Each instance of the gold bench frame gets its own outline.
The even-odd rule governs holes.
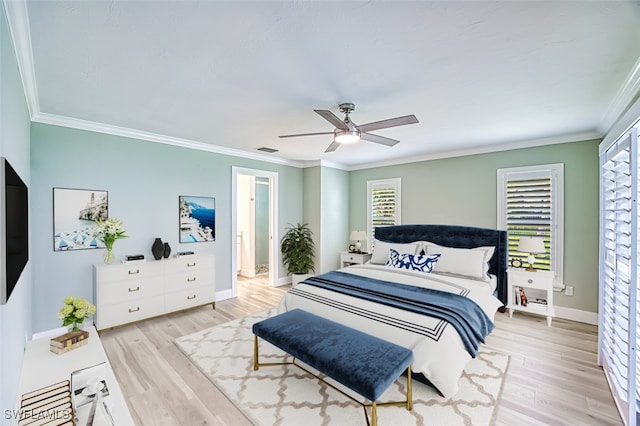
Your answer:
[[[292,362],[287,362],[259,363],[259,349],[258,336],[254,335],[253,371],[257,371],[261,367],[266,366],[289,365],[294,365],[321,381],[363,407],[367,425],[376,426],[378,421],[377,410],[377,406],[406,406],[407,411],[411,411],[413,407],[412,398],[412,385],[411,364],[407,369],[407,380],[406,401],[400,401],[379,402],[373,401],[369,405],[358,400],[316,374],[310,371],[306,368],[295,362],[296,358],[294,357]],[[371,422],[369,422],[369,418],[366,407],[371,407],[372,411]]]

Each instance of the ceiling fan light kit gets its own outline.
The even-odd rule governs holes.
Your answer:
[[[361,132],[356,130],[350,131],[346,131],[340,130],[335,132],[334,141],[342,144],[346,144],[358,142],[361,138]]]
[[[383,120],[369,123],[361,125],[357,125],[350,120],[349,114],[355,110],[355,104],[351,103],[341,103],[339,106],[340,111],[346,115],[343,121],[329,110],[313,110],[336,127],[333,132],[321,132],[300,134],[282,135],[278,137],[282,138],[323,135],[328,134],[333,134],[333,141],[325,151],[325,153],[334,151],[342,144],[356,143],[361,140],[372,142],[388,146],[393,146],[400,142],[397,140],[373,134],[368,132],[372,130],[377,130],[417,123],[419,122],[415,115],[410,115]]]

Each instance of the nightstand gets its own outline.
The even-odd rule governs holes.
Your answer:
[[[554,274],[549,271],[540,271],[530,272],[525,269],[513,268],[508,268],[508,310],[511,318],[514,310],[546,316],[547,320],[547,326],[551,325],[552,319],[555,315],[553,301],[553,288]],[[526,296],[527,302],[524,306],[521,289]]]
[[[353,253],[346,251],[341,251],[340,254],[340,260],[342,268],[355,264],[363,264],[367,262],[371,259],[372,255],[371,253]]]

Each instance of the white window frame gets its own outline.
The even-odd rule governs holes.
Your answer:
[[[554,289],[559,290],[564,289],[563,272],[564,218],[564,163],[497,169],[497,187],[498,215],[497,220],[498,228],[507,230],[507,182],[511,180],[518,180],[550,178],[552,187],[551,198],[551,236],[550,240],[551,264],[551,270],[554,274]]]
[[[394,225],[401,225],[401,178],[391,178],[387,179],[375,180],[367,181],[367,235],[370,237],[367,242],[367,250],[371,253],[373,246],[373,237],[374,233],[373,218],[373,192],[375,189],[388,188],[393,188],[395,191],[395,220]]]

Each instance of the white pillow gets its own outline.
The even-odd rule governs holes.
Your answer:
[[[437,262],[433,265],[433,272],[460,275],[475,279],[488,280],[489,261],[493,255],[495,248],[491,246],[468,249],[464,248],[454,248],[441,246],[428,242],[424,242],[422,247],[428,255],[439,254],[441,255]]]
[[[415,255],[420,246],[417,242],[407,243],[391,243],[374,239],[373,246],[373,252],[369,263],[385,265],[389,256],[389,250],[392,249],[396,250],[400,254],[410,254]]]

